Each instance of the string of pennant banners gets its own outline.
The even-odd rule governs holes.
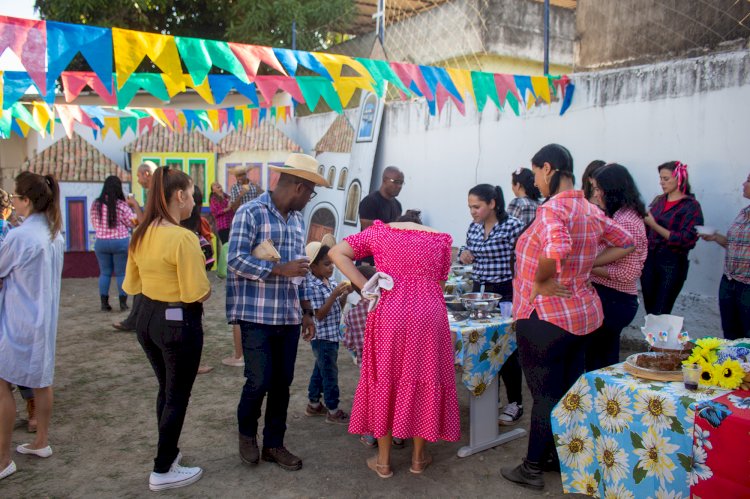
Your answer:
[[[463,115],[467,101],[473,101],[480,113],[490,100],[501,110],[509,108],[517,115],[539,102],[561,101],[560,114],[564,114],[572,100],[575,87],[568,76],[534,76],[503,74],[402,63],[317,52],[310,52],[101,27],[0,16],[0,55],[9,49],[18,57],[25,71],[0,71],[1,104],[0,136],[7,138],[12,131],[25,136],[31,129],[43,134],[52,133],[56,121],[60,122],[70,137],[75,122],[104,134],[111,130],[118,136],[128,130],[138,133],[157,124],[174,129],[193,128],[219,130],[225,127],[254,126],[265,119],[286,120],[293,112],[293,106],[273,106],[273,97],[278,91],[289,93],[295,105],[304,104],[313,112],[321,101],[340,114],[358,90],[372,92],[383,98],[387,84],[394,86],[403,98],[424,97],[431,114],[439,113],[450,100]],[[132,108],[128,106],[138,92],[146,92],[166,103],[190,89],[205,101],[206,109]],[[86,87],[97,94],[106,105],[98,106],[75,105],[74,101]],[[233,91],[248,99],[248,105],[215,109]],[[78,52],[85,59],[92,71],[86,72],[65,71]],[[135,71],[147,57],[160,72],[140,73]],[[55,103],[58,78],[66,104]],[[275,74],[258,74],[262,63]],[[36,97],[29,101],[29,88],[36,92]],[[210,73],[215,68],[222,70],[223,74]]]

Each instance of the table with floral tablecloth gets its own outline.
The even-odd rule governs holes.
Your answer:
[[[661,382],[639,379],[624,371],[621,363],[582,375],[552,411],[552,426],[560,462],[563,488],[565,493],[581,493],[606,498],[650,498],[654,497],[689,498],[693,466],[693,433],[696,404],[726,395],[728,390],[706,388],[696,391],[687,390],[682,382]]]
[[[470,401],[470,426],[469,445],[461,448],[458,453],[459,457],[464,457],[496,446],[526,435],[526,431],[518,428],[502,433],[498,430],[498,373],[507,359],[516,349],[515,330],[510,319],[497,318],[484,322],[470,320],[451,324],[451,332],[456,335],[455,344],[455,363],[460,366],[461,380],[465,387],[471,392]]]

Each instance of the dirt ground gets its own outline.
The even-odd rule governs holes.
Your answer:
[[[320,418],[305,418],[306,390],[313,358],[309,345],[300,341],[288,421],[286,446],[304,460],[303,470],[288,473],[275,465],[262,462],[256,468],[243,465],[238,457],[236,409],[244,379],[241,368],[223,366],[220,361],[232,351],[231,331],[224,318],[224,283],[212,275],[213,294],[206,307],[203,362],[215,368],[211,373],[197,377],[180,442],[184,464],[203,466],[204,476],[197,484],[160,495],[179,497],[384,497],[400,495],[410,497],[562,497],[559,474],[546,473],[547,489],[540,494],[512,485],[499,476],[500,467],[518,464],[526,452],[526,437],[466,458],[457,458],[456,451],[468,441],[468,391],[457,383],[462,419],[462,442],[452,443],[443,442],[428,446],[436,461],[422,476],[409,474],[410,448],[393,451],[394,478],[382,480],[365,466],[365,459],[374,452],[364,447],[342,426],[325,424]],[[124,317],[124,313],[100,313],[96,279],[65,279],[63,285],[57,348],[54,409],[50,442],[55,454],[49,460],[15,454],[18,473],[0,482],[0,497],[138,497],[151,495],[147,482],[156,446],[155,398],[157,387],[153,372],[133,333],[116,332],[109,324]],[[359,372],[343,348],[339,358],[342,409],[349,411]],[[13,436],[13,446],[30,441],[25,429],[25,406],[17,393],[18,417]],[[518,425],[528,429],[531,397],[525,386],[526,413]]]

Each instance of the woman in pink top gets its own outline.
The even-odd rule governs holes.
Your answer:
[[[624,166],[617,164],[609,164],[598,169],[590,179],[592,194],[592,202],[596,204],[621,227],[629,232],[633,237],[635,250],[621,259],[607,265],[593,268],[591,280],[602,303],[604,318],[603,325],[587,337],[586,362],[586,371],[591,371],[619,362],[620,337],[622,330],[632,322],[638,309],[638,297],[637,284],[641,274],[648,251],[648,240],[643,219],[647,213],[640,194],[631,175]],[[607,245],[600,242],[599,247],[600,252],[606,249]]]
[[[543,470],[555,465],[556,454],[551,427],[551,411],[584,370],[584,335],[591,333],[601,325],[603,317],[600,301],[589,280],[592,267],[607,263],[632,251],[632,237],[585,199],[582,191],[574,190],[573,160],[567,149],[557,144],[551,144],[542,148],[531,160],[536,185],[548,200],[538,208],[536,218],[517,241],[513,301],[513,316],[516,320],[516,333],[521,365],[533,398],[527,457],[516,468],[501,468],[501,474],[510,481],[538,490],[544,488]],[[598,244],[603,240],[613,246],[597,257]]]
[[[211,184],[211,192],[209,200],[210,206],[210,211],[214,218],[219,238],[222,244],[226,244],[228,241],[231,224],[234,213],[230,206],[230,197],[224,192],[220,183],[216,182]]]
[[[129,231],[133,225],[134,213],[127,203],[123,192],[121,180],[115,176],[109,176],[105,180],[100,196],[91,204],[90,217],[96,233],[95,252],[100,267],[99,284],[99,291],[101,299],[101,311],[108,311],[113,310],[109,304],[109,292],[111,277],[114,271],[119,293],[120,311],[128,310],[127,301],[127,295],[122,288],[126,268],[129,239]]]

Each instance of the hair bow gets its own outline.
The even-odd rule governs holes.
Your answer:
[[[688,173],[687,172],[687,165],[681,162],[677,161],[675,163],[675,168],[673,171],[673,175],[677,180],[678,188],[680,192],[685,193],[687,182]]]

